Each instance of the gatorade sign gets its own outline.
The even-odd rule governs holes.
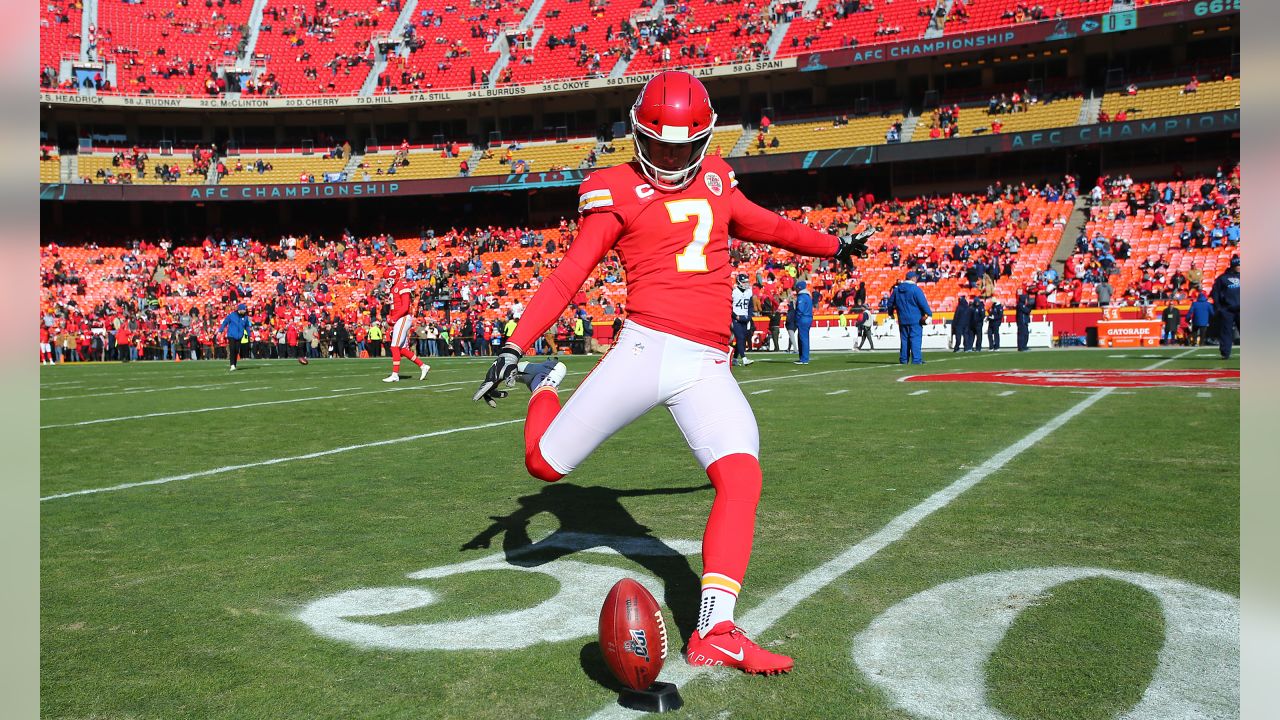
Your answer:
[[[1240,370],[1223,369],[1219,370],[1018,370],[921,375],[904,378],[906,382],[944,382],[989,383],[1051,387],[1096,388],[1202,387],[1239,389]]]

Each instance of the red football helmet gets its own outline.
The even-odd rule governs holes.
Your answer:
[[[636,155],[644,175],[657,189],[670,192],[681,190],[692,182],[707,151],[716,119],[707,91],[700,81],[689,73],[678,71],[666,71],[655,76],[646,83],[630,112]]]
[[[383,275],[383,279],[396,280],[400,278],[400,271],[398,267],[394,265],[389,265],[384,268]]]

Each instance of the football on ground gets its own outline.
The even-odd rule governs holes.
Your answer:
[[[633,579],[625,578],[616,583],[607,595],[600,614],[599,637],[601,651],[610,669],[617,679],[632,690],[648,689],[656,681],[664,663],[667,652],[667,634],[660,606],[649,590]]]

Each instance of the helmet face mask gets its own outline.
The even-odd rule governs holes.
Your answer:
[[[650,79],[631,108],[630,115],[636,154],[642,173],[657,189],[668,192],[681,190],[692,182],[707,151],[716,119],[709,97],[700,81],[687,73],[669,70]]]

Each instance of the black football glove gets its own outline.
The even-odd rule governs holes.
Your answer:
[[[848,266],[852,266],[854,257],[864,258],[868,253],[867,242],[875,233],[875,228],[869,227],[853,235],[844,235],[839,238],[839,244],[835,258]]]
[[[512,387],[515,383],[518,364],[522,357],[522,353],[515,345],[507,343],[500,348],[495,360],[487,371],[485,379],[473,396],[473,401],[478,401],[482,399],[492,408],[497,408],[497,400],[505,398],[509,393],[499,387]]]

